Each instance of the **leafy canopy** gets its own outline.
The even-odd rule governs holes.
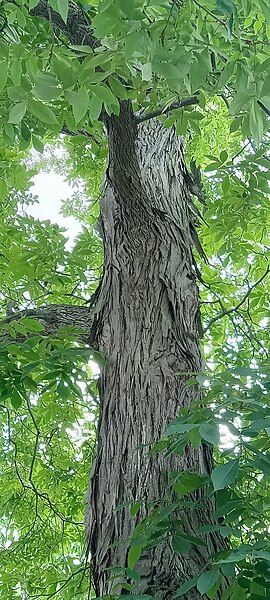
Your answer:
[[[118,114],[121,101],[129,98],[141,121],[153,113],[185,139],[187,162],[201,166],[206,200],[199,235],[209,263],[202,262],[200,287],[207,372],[195,378],[206,394],[189,414],[183,410],[152,451],[182,453],[187,442],[197,447],[202,441],[216,447],[216,464],[211,478],[200,478],[197,473],[171,474],[171,488],[177,496],[176,503],[151,510],[148,519],[134,529],[127,569],[112,568],[112,578],[137,581],[136,565],[143,549],[171,539],[175,553],[187,552],[192,546],[207,544],[207,533],[215,527],[231,541],[229,550],[217,556],[200,576],[184,583],[175,593],[178,598],[196,586],[200,593],[213,598],[224,574],[231,583],[222,600],[268,598],[270,582],[269,514],[270,432],[268,338],[269,285],[267,275],[269,216],[270,11],[266,1],[198,0],[104,0],[78,4],[62,0],[1,2],[0,26],[0,196],[1,208],[0,241],[0,308],[3,319],[11,303],[21,310],[39,308],[46,304],[80,305],[89,300],[102,273],[102,249],[97,227],[99,189],[105,166],[108,145],[101,120],[102,111]],[[83,503],[94,446],[98,388],[90,350],[75,341],[77,335],[70,327],[48,337],[38,321],[26,316],[2,326],[0,354],[1,481],[0,485],[1,541],[0,587],[2,600],[19,598],[88,598],[88,565],[85,561]],[[64,173],[77,187],[73,196],[63,207],[65,213],[79,218],[84,226],[71,251],[66,249],[64,232],[57,225],[32,219],[27,206],[36,200],[31,196],[31,179],[38,170],[48,168],[48,147],[52,152],[49,167]],[[192,492],[201,487],[217,494],[216,517],[224,518],[220,525],[205,524],[195,537],[187,536],[175,520],[174,513],[180,506],[192,508]],[[130,509],[134,518],[140,509],[140,499]],[[56,151],[60,143],[62,150],[60,158]]]

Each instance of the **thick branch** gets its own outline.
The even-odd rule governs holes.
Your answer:
[[[229,315],[238,311],[240,307],[244,304],[253,290],[255,288],[261,283],[268,274],[270,272],[270,268],[268,265],[267,268],[265,272],[258,281],[253,284],[248,290],[240,302],[235,306],[227,310],[225,310],[219,313],[211,319],[210,320],[207,326],[204,328],[203,333],[204,333],[209,330],[214,323],[225,316]]]
[[[42,18],[51,23],[51,25],[60,30],[68,39],[73,45],[87,45],[93,48],[99,45],[99,41],[95,38],[91,29],[91,23],[88,17],[87,13],[85,13],[81,7],[71,0],[69,4],[67,23],[64,22],[60,15],[51,8],[46,0],[40,0],[40,2],[30,11],[31,15]]]
[[[51,335],[56,334],[60,327],[72,326],[78,330],[78,339],[85,343],[89,342],[93,320],[93,316],[91,307],[67,305],[52,305],[54,304],[35,309],[30,309],[12,313],[12,314],[2,321],[2,329],[5,329],[5,324],[8,324],[15,320],[18,321],[24,317],[35,318],[44,326],[44,335]]]
[[[172,103],[168,107],[164,108],[164,107],[144,114],[140,116],[137,116],[136,121],[137,123],[141,123],[161,115],[163,114],[165,115],[172,111],[173,110],[186,107],[188,106],[195,105],[199,103],[199,98],[196,96],[192,96],[192,97]]]

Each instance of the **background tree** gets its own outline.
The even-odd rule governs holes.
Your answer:
[[[2,482],[1,501],[3,545],[1,583],[3,598],[86,597],[92,594],[88,570],[98,595],[150,598],[251,598],[267,597],[269,586],[268,516],[261,517],[267,501],[269,469],[267,332],[267,308],[268,132],[270,101],[269,9],[264,2],[187,2],[106,0],[84,5],[64,0],[34,2],[3,2],[1,9],[1,127],[2,151],[1,300],[3,313],[1,347]],[[55,168],[65,169],[70,180],[83,179],[89,207],[80,193],[64,208],[86,224],[71,253],[66,250],[64,237],[57,226],[33,220],[27,212],[32,174],[46,163],[47,157],[30,161],[29,149],[42,153],[45,143],[53,148],[59,139],[66,149]],[[88,494],[86,562],[82,554],[84,531],[82,515],[87,474],[95,449],[95,420],[99,398],[97,445]],[[204,334],[209,373],[205,373],[198,339]],[[100,380],[91,371],[90,356],[101,365]],[[220,447],[216,454],[221,466],[213,465],[212,446]],[[202,188],[199,164],[206,175]],[[200,317],[198,284],[203,312]],[[226,430],[226,444],[219,436]]]

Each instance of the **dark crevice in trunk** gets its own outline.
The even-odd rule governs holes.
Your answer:
[[[199,344],[199,316],[198,293],[193,265],[192,240],[190,232],[191,214],[188,203],[189,197],[185,182],[182,142],[172,129],[165,129],[160,122],[152,120],[141,125],[136,132],[130,104],[126,103],[122,106],[120,117],[107,118],[110,154],[105,191],[101,206],[101,218],[105,250],[104,276],[95,308],[96,344],[105,356],[106,364],[101,374],[101,407],[96,458],[92,470],[89,492],[88,531],[92,555],[94,580],[98,596],[111,592],[108,567],[115,565],[126,566],[129,541],[136,521],[131,518],[129,507],[137,498],[144,501],[139,517],[147,515],[147,502],[163,500],[168,494],[168,477],[172,470],[183,470],[209,474],[212,468],[211,450],[205,444],[196,449],[187,446],[184,456],[165,456],[161,453],[150,456],[148,450],[163,433],[166,426],[179,412],[180,407],[187,407],[198,395],[197,387],[189,385],[187,376],[178,374],[202,371],[202,359]],[[208,563],[210,555],[227,544],[215,533],[208,536],[206,549],[194,546],[188,554],[175,554],[169,541],[143,553],[137,567],[142,577],[138,590],[161,600],[172,598],[175,589],[186,579],[202,571]],[[200,492],[197,497],[207,502],[208,508],[179,513],[187,531],[194,535],[202,525],[211,522],[212,503]],[[193,590],[185,595],[187,600],[201,598],[199,592]]]

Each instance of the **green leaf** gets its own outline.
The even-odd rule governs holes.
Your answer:
[[[42,103],[41,102],[32,100],[29,105],[30,109],[34,116],[38,118],[41,121],[47,124],[57,124],[57,119],[54,113],[51,108]]]
[[[110,111],[110,106],[113,110],[115,110],[117,115],[119,112],[119,104],[118,100],[107,86],[103,85],[95,85],[92,89],[95,96],[104,102],[106,109],[109,108],[109,113]]]
[[[41,322],[36,319],[28,317],[23,317],[21,320],[21,322],[25,327],[27,331],[40,332],[44,330],[44,326]]]
[[[60,381],[57,386],[57,392],[61,398],[65,399],[63,400],[69,399],[70,395],[70,391],[68,386],[63,384],[65,383],[62,381]]]
[[[227,161],[228,157],[228,152],[225,150],[224,150],[220,152],[220,162],[223,163]]]
[[[160,75],[162,75],[165,79],[170,80],[180,80],[180,77],[181,78],[179,69],[174,65],[172,63],[164,62],[158,62],[153,65],[153,70]]]
[[[125,0],[117,0],[117,2],[119,5],[123,13],[129,17],[130,18],[132,18],[134,14],[134,0],[129,0],[128,2]]]
[[[13,102],[20,102],[26,99],[27,94],[25,90],[21,87],[15,86],[10,86],[7,88],[7,92],[9,99]]]
[[[181,585],[176,591],[176,592],[173,597],[177,598],[182,596],[188,592],[188,591],[196,586],[198,578],[198,576],[197,576],[190,579]]]
[[[18,103],[13,106],[10,111],[9,116],[8,122],[11,123],[16,124],[20,123],[25,114],[26,110],[26,104],[24,103]]]
[[[15,86],[17,86],[19,85],[21,81],[22,69],[22,64],[20,60],[18,59],[16,59],[12,61],[10,72],[11,78]]]
[[[8,61],[6,60],[0,62],[0,71],[1,75],[0,80],[0,91],[4,89],[5,85],[6,85],[8,72]]]
[[[128,555],[128,568],[133,569],[135,565],[136,565],[140,558],[142,553],[142,547],[140,546],[132,546],[129,548]]]
[[[210,70],[210,66],[209,55],[208,51],[206,50],[195,56],[190,69],[190,78],[193,91],[197,91],[205,81],[207,75]]]
[[[84,45],[71,45],[69,46],[71,50],[74,50],[83,54],[93,54],[93,51],[91,47]]]
[[[80,122],[86,114],[89,104],[89,97],[88,92],[83,85],[77,92],[69,91],[65,92],[67,100],[72,105],[72,109],[74,117],[76,123]]]
[[[34,8],[36,7],[40,0],[29,0],[29,11],[30,11]]]
[[[215,568],[213,568],[201,574],[198,579],[197,584],[197,588],[198,590],[202,595],[206,593],[217,583],[219,576],[219,570]]]
[[[138,513],[140,509],[142,504],[141,500],[137,500],[131,507],[130,509],[130,513],[132,517],[136,516]]]
[[[14,136],[15,134],[13,125],[10,123],[5,123],[4,126],[5,133],[13,140],[14,140]]]
[[[68,9],[68,0],[57,0],[58,11],[62,18],[65,23],[67,23]]]
[[[221,73],[218,83],[219,86],[222,87],[229,81],[233,74],[235,69],[236,64],[235,61],[233,61],[227,63]]]
[[[216,3],[217,9],[220,13],[230,15],[235,12],[236,8],[235,4],[231,1],[233,0],[216,0]]]
[[[257,145],[262,141],[264,127],[263,114],[262,110],[259,106],[255,100],[252,103],[250,113],[250,130],[251,134]]]
[[[68,9],[68,0],[49,0],[49,3],[53,10],[59,13],[65,23],[67,23]]]
[[[229,190],[231,184],[229,175],[225,175],[225,176],[222,182],[222,190],[225,195]]]
[[[53,55],[51,63],[53,70],[56,75],[58,80],[62,83],[64,89],[68,89],[73,87],[77,81],[77,76],[76,72],[73,67],[71,60],[67,60],[67,58],[60,56]]]
[[[35,77],[35,85],[33,89],[33,95],[40,100],[44,101],[48,101],[56,99],[60,96],[62,91],[58,84],[58,80],[53,76],[47,73],[43,73]]]
[[[20,408],[21,404],[22,406],[23,398],[19,392],[15,389],[14,390],[11,397],[11,402],[12,406],[16,409]]]
[[[195,424],[183,423],[180,418],[176,418],[175,420],[171,422],[165,430],[163,436],[164,437],[165,437],[179,433],[185,433],[190,431],[195,428],[199,428],[198,427],[199,424]]]
[[[132,569],[128,568],[126,568],[126,574],[128,578],[133,580],[134,581],[140,581],[141,579],[141,578],[140,574],[136,571]]]
[[[259,0],[259,4],[262,12],[265,17],[266,20],[269,25],[270,22],[270,8],[268,2],[264,0]]]
[[[42,153],[44,149],[44,145],[40,139],[34,135],[32,133],[32,139],[33,147],[34,147],[36,151]]]
[[[254,551],[253,554],[254,558],[264,559],[265,560],[270,561],[270,551],[260,550],[262,551]],[[269,564],[268,567],[269,569]]]
[[[250,92],[246,91],[239,91],[233,99],[230,105],[230,114],[234,116],[236,114],[243,108],[250,99],[251,95]]]
[[[252,546],[242,544],[242,546],[231,552],[230,553],[226,558],[221,560],[222,565],[223,564],[238,563],[245,559],[250,555],[252,554]]]
[[[198,448],[201,444],[201,436],[198,429],[196,427],[188,432],[188,438],[191,444],[196,448]]]
[[[30,142],[31,140],[31,133],[29,129],[25,123],[26,122],[22,122],[21,125],[21,133],[22,137],[25,141]]]
[[[144,81],[151,81],[152,79],[152,63],[150,62],[148,62],[141,65],[142,79]]]
[[[117,97],[121,99],[125,99],[127,98],[127,94],[126,90],[124,86],[121,82],[120,80],[113,76],[110,76],[108,80],[109,82],[110,87],[115,97]]]
[[[173,489],[176,493],[181,495],[185,495],[208,484],[209,482],[209,477],[207,476],[189,472],[184,472],[176,478],[178,479],[173,484]]]
[[[218,425],[209,423],[204,423],[206,424],[202,424],[199,428],[199,432],[202,438],[208,442],[209,442],[215,446],[218,446],[220,442],[220,437]]]
[[[96,121],[99,117],[102,109],[102,100],[96,96],[93,95],[90,100],[89,105],[89,109],[90,117],[92,122]]]
[[[189,552],[191,548],[191,543],[189,542],[180,535],[176,534],[173,534],[172,539],[172,543],[173,549],[175,553],[180,553],[184,554]]]
[[[239,464],[239,459],[234,459],[236,460],[231,460],[224,464],[214,469],[211,475],[211,477],[214,487],[215,491],[222,489],[228,486],[235,481],[236,477],[237,479]]]

